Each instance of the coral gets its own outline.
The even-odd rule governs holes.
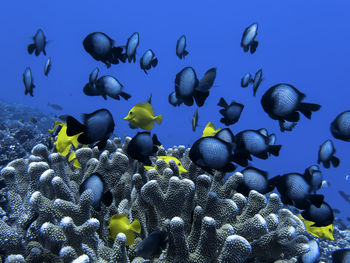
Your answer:
[[[127,136],[122,144],[122,139],[108,140],[106,150],[100,152],[97,147],[92,149],[80,146],[76,151],[76,156],[82,167],[78,169],[72,166],[67,159],[42,144],[35,145],[29,156],[9,162],[1,172],[3,187],[0,192],[3,197],[0,224],[0,243],[2,260],[6,262],[142,262],[146,259],[136,256],[135,250],[138,243],[156,229],[162,229],[168,232],[168,245],[153,262],[179,262],[183,263],[220,262],[291,262],[308,251],[308,241],[303,224],[298,217],[284,207],[277,193],[266,196],[252,190],[247,198],[236,192],[236,188],[243,178],[243,174],[236,172],[224,183],[225,173],[217,172],[212,176],[195,166],[188,157],[188,150],[184,146],[174,147],[167,150],[161,147],[156,154],[173,156],[179,159],[188,172],[181,175],[173,159],[168,163],[153,156],[152,160],[157,168],[146,171],[142,164],[128,157],[126,150],[131,138]],[[124,214],[131,222],[136,219],[140,221],[142,232],[136,236],[134,244],[126,246],[126,236],[120,232],[113,241],[108,239],[109,218],[116,213]],[[113,197],[112,204],[108,207],[102,202],[97,212],[92,206],[92,191],[88,189],[81,193],[79,189],[81,183],[95,173],[99,173]]]

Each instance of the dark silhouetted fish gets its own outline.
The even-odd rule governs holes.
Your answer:
[[[221,97],[219,102],[217,105],[224,108],[219,111],[223,116],[224,117],[220,119],[220,122],[225,124],[226,126],[234,124],[238,121],[242,112],[244,108],[244,105],[241,104],[236,102],[232,101],[230,105],[228,105],[224,98]]]
[[[200,107],[204,104],[206,99],[209,95],[209,91],[212,86],[213,86],[216,76],[216,68],[212,68],[210,69],[209,69],[199,81],[199,82],[196,88],[195,89],[194,97],[197,105]]]
[[[52,65],[51,60],[49,57],[45,65],[44,70],[44,75],[47,76],[48,76],[49,71],[50,73],[51,67]]]
[[[258,41],[254,40],[257,35],[258,28],[258,24],[257,23],[253,23],[244,30],[243,35],[241,41],[241,47],[243,48],[244,52],[248,52],[249,48],[251,54],[255,53],[256,49],[258,45]]]
[[[232,154],[233,150],[232,144],[226,142],[218,138],[214,137],[203,137],[195,141],[190,150],[189,155],[191,161],[204,170],[213,175],[213,169],[218,170],[224,172],[230,172],[234,171],[236,167],[231,162],[233,158]]]
[[[140,60],[140,66],[143,71],[147,74],[149,73],[145,70],[148,70],[152,68],[150,67],[156,67],[158,63],[158,60],[155,56],[154,52],[150,49],[143,54],[143,55]]]
[[[128,60],[129,64],[132,60],[134,63],[136,60],[136,50],[139,44],[139,33],[137,32],[135,32],[128,38],[126,46],[126,56]]]
[[[253,96],[257,96],[256,95],[257,90],[260,85],[260,84],[262,81],[262,69],[260,69],[256,72],[253,82]]]
[[[291,122],[284,120],[279,120],[280,131],[282,132],[287,131],[292,131],[293,129],[297,124],[297,122]]]
[[[180,59],[185,58],[185,56],[189,54],[187,50],[186,52],[186,37],[187,36],[183,35],[177,40],[176,49],[176,54]]]
[[[301,213],[304,219],[314,222],[315,223],[311,226],[319,227],[326,226],[333,224],[334,218],[334,214],[332,208],[325,202],[323,202],[320,207],[317,207],[312,204],[311,203],[310,207]]]
[[[232,145],[233,149],[235,149],[236,148],[235,137],[231,130],[228,128],[225,128],[221,129],[213,136],[220,139]]]
[[[97,67],[90,73],[89,78],[89,82],[90,84],[94,84],[96,81],[98,77],[99,72],[99,68]]]
[[[330,128],[331,132],[334,137],[334,138],[345,141],[350,141],[350,111],[344,111],[336,117],[334,121],[331,124]]]
[[[195,90],[198,84],[198,79],[195,70],[191,67],[186,67],[180,71],[176,76],[175,81],[175,90],[176,96],[179,100],[184,102],[184,104],[188,106],[192,106],[193,104],[193,98]]]
[[[48,106],[56,110],[63,110],[62,106],[58,105],[59,104],[54,104],[48,103]]]
[[[253,83],[254,79],[253,81],[251,74],[249,73],[247,73],[242,77],[241,82],[241,87],[245,88],[246,87],[251,83]]]
[[[183,101],[181,99],[177,98],[176,93],[174,90],[173,92],[169,94],[168,98],[168,102],[172,105],[176,107],[177,106],[181,105],[182,102],[183,104]]]
[[[324,197],[321,195],[311,195],[311,188],[309,184],[305,179],[304,176],[298,173],[289,173],[281,176],[279,175],[269,180],[274,185],[275,185],[279,193],[280,193],[282,202],[287,205],[292,205],[299,209],[308,209],[312,203],[314,205],[317,207],[321,207]]]
[[[26,67],[26,68],[23,74],[23,81],[25,88],[25,95],[30,94],[30,96],[33,96],[33,89],[35,86],[33,82],[32,72],[31,71],[30,67]]]
[[[314,193],[319,190],[322,186],[323,176],[321,171],[320,170],[318,165],[313,165],[305,169],[304,176],[305,180],[307,181],[310,186],[310,191]]]
[[[333,142],[330,140],[326,140],[320,147],[318,154],[318,163],[322,163],[325,168],[330,168],[330,166],[331,162],[334,167],[338,167],[340,163],[340,162],[339,158],[335,157],[334,154],[336,151],[334,147]]]
[[[36,33],[33,38],[34,43],[28,45],[27,49],[29,54],[32,54],[34,51],[35,49],[35,55],[38,56],[42,51],[45,56],[46,56],[46,53],[45,48],[47,43],[45,34],[43,32],[41,29],[38,29]]]
[[[286,120],[292,122],[296,122],[300,119],[298,110],[306,116],[310,120],[312,112],[317,111],[322,107],[318,104],[306,103],[301,102],[305,98],[305,94],[302,93],[290,84],[283,83],[275,85],[268,90],[266,92],[262,97],[261,102],[265,112],[274,120]]]
[[[198,125],[198,110],[197,108],[192,118],[192,128],[193,132],[195,132],[196,128]]]
[[[100,32],[94,32],[87,35],[83,41],[83,45],[85,50],[96,60],[105,63],[108,69],[112,64],[118,64],[120,61],[125,62],[124,57],[122,53],[124,47],[114,47],[114,40],[112,39],[104,33]]]
[[[131,158],[143,163],[148,166],[152,165],[152,163],[149,157],[155,153],[157,152],[158,148],[161,144],[155,134],[154,133],[152,137],[150,132],[138,132],[132,139],[128,144],[127,153]]]
[[[154,231],[150,234],[137,245],[135,252],[137,256],[150,259],[159,255],[160,255],[161,251],[166,248],[166,247],[168,240],[167,238],[168,236],[167,232],[158,230],[157,230],[155,231]]]
[[[120,100],[120,96],[126,100],[128,100],[131,96],[130,94],[123,92],[124,88],[122,84],[115,78],[112,76],[108,75],[100,77],[95,83],[96,89],[100,94],[101,94],[104,99],[107,99],[107,95],[112,98],[117,99],[115,100]]]
[[[98,146],[99,150],[101,150],[105,148],[108,139],[113,133],[115,125],[112,114],[106,109],[100,109],[90,114],[83,114],[83,125],[72,116],[68,116],[66,120],[67,126],[67,136],[72,136],[77,134],[83,132],[78,138],[78,142],[82,144],[93,144],[93,146]]]
[[[348,249],[341,249],[337,250],[332,253],[332,257],[333,263],[346,263],[350,262],[350,248],[346,248]]]

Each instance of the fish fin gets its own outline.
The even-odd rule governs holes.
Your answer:
[[[83,168],[81,166],[81,165],[77,159],[76,158],[73,162],[73,166],[79,169]]]
[[[321,106],[322,105],[310,103],[301,103],[299,109],[299,110],[306,118],[311,119],[312,112],[314,112],[320,110]]]
[[[189,53],[187,50],[184,50],[183,53],[183,57],[187,56]]]
[[[161,114],[159,115],[154,117],[154,119],[159,126],[161,124],[163,119],[163,115]]]
[[[35,44],[33,43],[34,44],[29,44],[27,48],[28,53],[31,54],[34,52],[35,48]]]
[[[156,67],[158,63],[158,59],[156,58],[154,59],[153,59],[151,63],[152,67]]]
[[[235,153],[232,157],[232,161],[233,161],[241,166],[246,167],[248,166],[248,160],[245,154],[239,153]]]
[[[250,46],[250,53],[253,54],[254,54],[258,45],[258,41],[253,41]]]
[[[254,155],[259,158],[262,159],[266,160],[268,157],[268,153],[266,152],[262,152],[264,153],[254,154]]]
[[[45,56],[46,56],[46,52],[44,48],[42,51]]]
[[[107,100],[107,98],[106,94],[102,94],[101,96],[106,100]]]
[[[220,109],[219,111],[224,117],[226,113],[226,109]]]
[[[128,57],[127,59],[130,64],[131,62],[133,57]]]
[[[108,138],[106,138],[98,142],[95,146],[97,146],[100,151],[104,149],[106,146]]]
[[[121,92],[120,95],[122,97],[126,100],[127,100],[132,96],[130,94],[123,92]]]
[[[24,94],[27,95],[28,94],[28,90],[26,88]]]
[[[130,225],[130,229],[135,232],[139,234],[140,232],[141,234],[141,225],[139,220],[137,219],[135,219]]]
[[[198,106],[199,107],[204,106],[202,105],[206,102],[205,101],[209,95],[209,91],[205,92],[196,91],[195,89],[194,97],[195,101]]]
[[[161,143],[158,139],[156,134],[153,134],[152,139],[154,145],[160,146],[161,144]]]
[[[127,58],[126,54],[124,54],[122,53],[123,49],[123,47],[119,46],[115,47],[113,47],[111,51],[112,55],[112,60],[117,60],[118,62],[118,59],[124,63],[126,62],[126,58]]]
[[[295,122],[299,121],[300,117],[299,113],[295,111],[295,112],[292,113],[284,118],[286,120],[291,122]]]
[[[249,50],[249,46],[244,46],[243,48],[244,52],[248,52]]]
[[[233,172],[237,167],[237,166],[231,163],[229,163],[222,169],[220,170],[223,172],[227,172],[225,173]]]
[[[128,229],[124,232],[123,232],[126,236],[126,244],[124,245],[129,246],[130,246],[134,243],[135,237],[134,232],[129,229]]]
[[[66,130],[67,136],[73,136],[86,131],[86,129],[85,125],[82,124],[73,117],[72,116],[68,116],[66,120],[67,126],[67,132]],[[79,139],[83,139],[81,138],[86,136],[80,136]],[[79,140],[78,140],[79,142],[81,141]]]
[[[287,197],[283,195],[281,197],[281,201],[285,204],[289,205],[293,205],[293,201]]]
[[[36,48],[34,54],[35,52],[35,56],[38,56],[40,53]]]
[[[260,128],[262,129],[257,130],[260,134],[267,137],[268,135],[268,133],[266,129],[264,128]]]
[[[188,106],[192,106],[194,101],[193,102],[193,97],[186,97],[188,98],[184,99],[184,104]]]
[[[52,134],[58,126],[62,126],[65,124],[63,122],[59,121],[55,121],[54,126],[52,129],[48,129],[49,133],[51,133]]]
[[[229,106],[228,105],[224,98],[222,97],[221,96],[220,100],[217,105],[221,107],[224,107],[225,109]]]
[[[279,152],[281,148],[281,145],[269,145],[269,151],[272,155],[277,156],[279,156]]]
[[[68,161],[69,162],[70,162],[74,159],[76,158],[75,152],[73,151],[72,151],[69,156]]]
[[[330,161],[328,160],[323,162],[322,163],[325,168],[330,168]]]
[[[82,132],[81,132],[77,134],[72,136],[71,138],[71,142],[74,147],[77,148],[79,143],[78,140],[79,136],[84,133]]]
[[[314,195],[310,195],[309,200],[311,203],[312,204],[318,208],[320,208],[324,200],[324,196],[323,195],[315,194]]]
[[[331,162],[334,167],[338,167],[340,163],[340,159],[334,156],[333,156],[330,161],[331,161]]]
[[[143,69],[143,70],[148,76],[148,71],[147,73],[146,69]]]
[[[135,55],[131,58],[133,59],[133,63],[137,62],[136,61],[136,55]]]

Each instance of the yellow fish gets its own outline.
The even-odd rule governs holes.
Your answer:
[[[327,226],[320,227],[310,226],[314,224],[314,222],[306,220],[299,214],[298,217],[303,220],[305,227],[307,232],[314,236],[325,239],[335,240],[333,234],[333,224],[331,224]]]
[[[124,119],[125,120],[129,121],[130,125],[139,128],[150,131],[154,126],[154,125],[156,121],[159,126],[162,122],[163,117],[162,114],[155,116],[154,110],[151,104],[146,102],[145,103],[141,103],[137,104],[130,110],[128,114]]]
[[[126,246],[129,246],[133,244],[135,238],[134,236],[134,232],[138,233],[138,235],[141,231],[141,226],[139,220],[135,220],[130,224],[128,219],[125,215],[121,214],[116,214],[111,217],[109,225],[109,233],[108,237],[112,239],[115,239],[118,233],[123,233],[125,234],[127,239],[126,242]]]
[[[179,169],[179,173],[182,174],[187,172],[187,170],[183,167],[181,162],[175,157],[169,156],[157,156],[157,159],[161,159],[165,161],[167,163],[169,163],[169,160],[174,160],[177,165]],[[157,166],[151,167],[153,166],[144,166],[144,167],[147,171],[151,169],[157,169]]]
[[[202,137],[215,136],[215,134],[221,130],[221,128],[215,129],[215,128],[212,122],[208,122],[208,123],[204,129],[203,132]]]
[[[51,133],[53,133],[58,126],[62,127],[57,136],[57,140],[55,142],[56,149],[58,153],[59,153],[63,156],[67,156],[69,154],[72,144],[76,149],[78,146],[78,138],[83,132],[77,134],[72,136],[68,136],[67,133],[67,124],[64,123],[60,121],[56,121],[54,127],[50,130],[51,129],[47,130]],[[72,151],[68,159],[68,161],[70,161],[75,160],[73,161],[73,165],[77,168],[81,168],[80,164],[76,158],[75,153],[76,152]]]

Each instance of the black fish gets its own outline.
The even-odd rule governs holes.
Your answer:
[[[30,67],[26,67],[26,68],[23,74],[23,81],[25,88],[25,95],[30,94],[30,96],[33,96],[33,88],[35,88],[33,81],[32,73]]]
[[[335,157],[334,154],[336,151],[334,147],[333,142],[330,140],[326,140],[320,147],[318,154],[318,163],[322,163],[325,168],[330,168],[330,166],[331,162],[334,167],[338,167],[340,163],[340,162],[339,158]]]
[[[131,158],[143,163],[148,166],[149,166],[153,165],[149,157],[155,153],[157,152],[158,148],[161,144],[155,134],[152,137],[150,132],[138,132],[132,139],[128,144],[127,153]]]
[[[83,91],[85,95],[90,96],[98,96],[102,95],[97,89],[96,85],[96,81],[99,73],[99,68],[96,67],[90,74],[89,77],[89,82],[84,86]]]
[[[99,68],[97,67],[90,73],[89,78],[89,82],[90,84],[94,84],[96,82],[99,72]]]
[[[232,145],[234,150],[236,146],[235,141],[235,137],[231,130],[228,128],[224,128],[222,129],[216,133],[214,137],[218,138]]]
[[[305,169],[304,176],[305,180],[307,181],[310,186],[310,191],[314,193],[320,189],[322,185],[323,177],[322,173],[319,169],[318,165],[313,165]]]
[[[341,249],[337,250],[332,253],[332,257],[333,263],[346,263],[350,262],[350,249],[348,248],[346,249]]]
[[[268,173],[265,171],[252,167],[248,167],[241,171],[243,175],[243,181],[239,184],[236,191],[246,196],[248,196],[250,191],[254,190],[262,194],[266,194],[272,191],[275,187],[268,179]]]
[[[114,130],[115,125],[112,114],[106,109],[100,109],[90,114],[83,114],[83,125],[72,116],[68,116],[66,120],[67,126],[67,135],[72,136],[77,134],[83,132],[78,138],[78,142],[82,144],[95,144],[92,146],[98,146],[99,150],[101,150],[105,148],[108,139],[112,134]]]
[[[302,93],[290,84],[283,83],[275,85],[268,90],[266,92],[262,97],[261,102],[265,112],[274,120],[286,120],[292,122],[297,122],[300,118],[298,110],[309,119],[311,119],[311,115],[313,111],[317,111],[322,107],[318,104],[306,103],[301,102],[305,98],[305,94]]]
[[[230,162],[233,160],[232,151],[234,150],[231,144],[224,141],[218,138],[208,136],[210,137],[203,137],[194,142],[189,152],[189,156],[192,162],[193,162],[204,170],[213,175],[213,169],[218,170],[224,172],[230,172],[234,171],[236,167]]]
[[[129,64],[131,61],[135,62],[136,60],[136,50],[139,44],[139,33],[137,32],[135,32],[128,38],[126,46],[126,56],[128,59]]]
[[[280,131],[282,132],[287,131],[292,131],[293,129],[297,124],[297,122],[291,122],[284,120],[279,120]]]
[[[260,69],[256,72],[253,82],[253,96],[257,96],[256,95],[257,90],[260,85],[260,84],[262,81],[262,69]]]
[[[45,65],[44,70],[44,75],[47,76],[48,76],[49,71],[50,72],[52,64],[51,65],[51,60],[49,57]]]
[[[183,35],[177,40],[176,49],[176,54],[180,59],[185,58],[185,56],[189,54],[187,50],[186,52],[186,37],[187,36]]]
[[[212,86],[213,86],[216,76],[216,68],[210,68],[205,74],[199,81],[197,87],[195,87],[195,91],[194,96],[196,103],[199,107],[203,106],[207,97],[209,96],[209,91]]]
[[[193,98],[195,91],[196,86],[197,87],[198,83],[198,79],[195,70],[191,67],[185,67],[176,75],[175,82],[175,92],[176,96],[179,100],[184,102],[184,104],[188,106],[192,106],[193,104]]]
[[[243,48],[244,52],[248,52],[249,48],[251,54],[255,53],[256,49],[258,45],[258,41],[254,40],[257,35],[258,25],[257,23],[253,23],[244,30],[243,35],[241,41],[241,47]]]
[[[34,43],[28,45],[27,50],[29,54],[32,54],[34,51],[35,49],[35,55],[38,56],[42,51],[45,56],[46,56],[46,53],[45,48],[47,43],[45,34],[43,32],[41,29],[38,29],[36,33],[33,38]]]
[[[350,111],[344,111],[336,117],[334,121],[331,123],[330,128],[331,132],[334,137],[334,138],[345,141],[350,141]]]
[[[126,93],[123,91],[124,87],[117,79],[112,76],[108,75],[100,77],[95,83],[96,89],[100,94],[101,94],[104,99],[107,99],[107,95],[112,98],[119,100],[120,100],[120,96],[126,100],[128,100],[131,96],[130,94]]]
[[[152,67],[156,67],[158,63],[158,59],[156,58],[154,52],[150,49],[143,54],[143,55],[140,60],[140,66],[143,71],[147,74],[148,74],[146,70],[152,69],[150,68]]]
[[[154,231],[150,234],[137,245],[135,252],[137,256],[145,258],[152,258],[159,255],[164,248],[165,250],[168,240],[167,238],[168,236],[167,232],[158,230],[157,230],[155,231]]]
[[[320,207],[317,207],[312,204],[311,203],[310,207],[301,213],[302,217],[307,220],[315,223],[312,226],[318,227],[327,226],[331,224],[333,224],[334,218],[334,214],[332,208],[325,202],[323,202]]]
[[[289,173],[281,176],[279,175],[269,180],[274,185],[275,185],[281,196],[282,202],[287,205],[292,205],[299,209],[308,209],[312,203],[314,205],[317,207],[321,207],[323,200],[323,195],[311,195],[311,187],[301,174],[297,173]]]
[[[244,105],[241,104],[236,102],[232,101],[230,105],[228,105],[224,98],[221,97],[219,102],[217,105],[224,108],[219,111],[223,116],[224,117],[220,119],[220,122],[224,123],[227,126],[234,124],[238,121],[242,112],[244,108]]]
[[[242,77],[241,82],[241,87],[245,88],[246,87],[251,83],[253,82],[253,81],[252,77],[250,73],[247,73]]]
[[[87,35],[83,41],[83,45],[85,50],[96,60],[105,63],[108,69],[112,64],[118,64],[119,60],[125,62],[123,54],[122,55],[123,47],[117,46],[119,47],[114,47],[114,41],[108,36],[104,33],[100,32],[95,32]]]
[[[49,106],[54,109],[57,110],[63,110],[62,106],[61,106],[57,104],[52,104],[48,103],[48,107]]]
[[[181,105],[181,104],[183,101],[181,99],[177,98],[175,90],[174,92],[170,93],[168,97],[168,102],[172,105],[176,107],[177,106]]]

